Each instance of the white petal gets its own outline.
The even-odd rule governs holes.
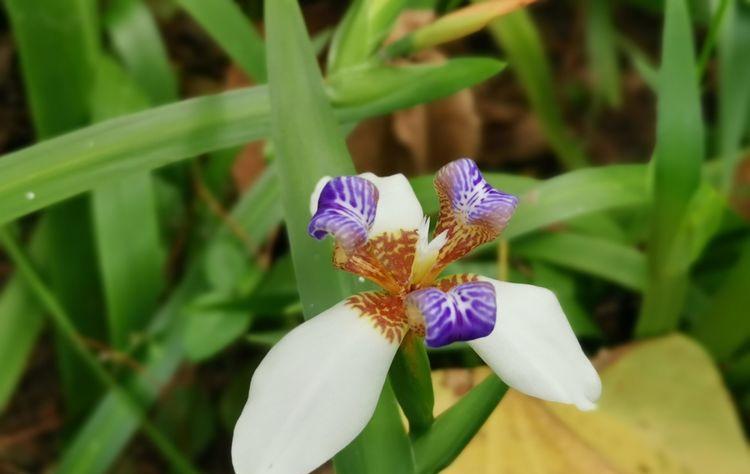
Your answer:
[[[547,289],[530,285],[502,282],[483,277],[482,280],[493,283],[496,290],[498,313],[495,328],[489,336],[469,342],[480,357],[510,386],[529,395],[552,401],[573,404],[583,410],[594,409],[601,392],[601,383],[597,373],[583,352],[554,294]]]
[[[256,370],[251,382],[248,400],[235,427],[232,448],[232,459],[237,474],[303,474],[311,471],[328,460],[357,436],[371,418],[398,345],[390,342],[365,318],[360,317],[356,311],[340,303],[296,328],[273,347]]]
[[[386,177],[379,177],[371,173],[364,173],[359,175],[375,184],[379,192],[379,200],[375,219],[369,235],[376,235],[386,232],[391,232],[399,230],[414,230],[419,229],[423,221],[423,212],[420,204],[408,180],[403,174],[399,174]]]

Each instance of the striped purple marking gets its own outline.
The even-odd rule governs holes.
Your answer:
[[[440,347],[458,341],[467,341],[487,336],[491,333],[494,327],[496,318],[496,299],[494,286],[487,282],[470,282],[454,287],[446,293],[436,288],[427,288],[410,293],[406,298],[406,304],[416,308],[424,318],[425,324],[425,341],[429,347]]]
[[[368,238],[368,233],[374,221],[378,202],[378,189],[372,182],[357,176],[344,176],[331,179],[323,188],[318,201],[317,209],[308,226],[308,233],[316,239],[321,240],[330,233],[340,245],[349,252],[364,244]]]
[[[498,233],[504,229],[514,212],[518,202],[516,197],[497,190],[487,183],[474,161],[466,157],[447,164],[437,172],[435,180],[437,185],[445,191],[451,202],[452,208],[457,215],[460,223],[475,225],[483,225],[488,226]]]

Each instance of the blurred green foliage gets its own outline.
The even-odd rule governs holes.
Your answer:
[[[46,342],[45,315],[52,314],[59,388],[65,403],[57,473],[110,472],[140,429],[175,471],[197,471],[212,444],[225,442],[245,398],[249,377],[261,355],[288,330],[349,294],[354,280],[330,266],[330,247],[313,242],[306,234],[309,195],[320,176],[355,172],[344,138],[362,120],[438,100],[506,73],[522,92],[555,159],[536,175],[486,170],[488,182],[520,197],[520,205],[505,234],[510,279],[553,288],[579,337],[590,349],[681,331],[703,344],[721,370],[745,418],[750,416],[750,300],[750,224],[738,211],[750,193],[737,170],[747,159],[750,105],[750,4],[741,0],[566,2],[563,9],[582,18],[587,75],[583,113],[595,118],[627,106],[626,84],[635,76],[651,88],[657,103],[654,151],[636,162],[600,166],[586,135],[569,123],[571,105],[557,74],[559,47],[552,48],[534,7],[502,16],[472,17],[469,27],[447,14],[482,1],[353,0],[336,26],[311,38],[296,0],[247,1],[145,0],[3,0],[20,67],[37,143],[0,157],[0,214],[7,256],[17,271],[5,281],[0,298],[0,408],[6,413],[35,347]],[[492,375],[440,416],[432,417],[434,399],[428,365],[473,365],[462,345],[428,353],[419,345],[402,347],[371,422],[361,436],[334,459],[340,473],[434,473],[453,462],[504,396],[507,387]],[[187,99],[182,71],[175,70],[166,33],[169,22],[187,14],[254,86]],[[483,54],[421,64],[407,59],[414,51],[467,34],[489,22],[485,32],[477,35]],[[264,146],[265,169],[247,190],[234,192],[231,163],[244,143],[269,140]],[[664,25],[657,52],[640,45],[617,21],[623,11]],[[409,9],[429,9],[443,19],[386,44],[400,15]],[[478,249],[471,260],[456,265],[498,275],[498,247],[490,245]],[[427,215],[438,209],[430,176],[414,176],[411,181]],[[624,302],[612,315],[624,329],[613,339],[600,315],[602,305]],[[237,378],[211,380],[218,388],[193,382],[221,363]],[[399,403],[410,424],[407,432],[399,416]]]

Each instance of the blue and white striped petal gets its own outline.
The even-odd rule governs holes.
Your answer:
[[[466,158],[462,158],[446,165],[440,169],[435,178],[435,185],[441,197],[445,196],[449,205],[441,209],[441,219],[444,213],[452,213],[460,225],[479,225],[488,227],[498,234],[505,228],[513,213],[518,201],[516,197],[493,188],[484,178],[473,160]]]
[[[497,310],[495,291],[492,284],[485,282],[469,282],[457,286],[445,292],[437,288],[427,288],[410,293],[406,298],[407,312],[411,320],[423,321],[425,337],[425,341],[429,347],[440,347],[458,341],[468,341],[487,336],[492,332],[495,325]]]
[[[338,244],[350,251],[362,245],[367,241],[370,230],[375,220],[379,195],[377,187],[369,180],[356,176],[343,176],[328,180],[323,186],[317,199],[317,206],[308,228],[308,234],[321,241],[328,234],[332,235]]]

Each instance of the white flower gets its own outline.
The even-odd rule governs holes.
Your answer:
[[[434,347],[465,340],[508,385],[528,394],[551,401],[573,404],[584,410],[593,409],[601,391],[600,379],[581,348],[553,292],[533,285],[509,283],[469,274],[437,278],[445,266],[480,245],[497,237],[512,215],[518,200],[489,186],[471,159],[462,159],[448,164],[437,173],[435,183],[441,208],[434,241],[428,242],[427,226],[419,204],[405,177],[398,175],[385,178],[367,175],[323,179],[313,194],[309,233],[319,240],[330,234],[335,238],[334,266],[377,282],[385,291],[360,293],[345,300],[292,330],[268,353],[253,375],[248,400],[235,428],[232,450],[233,465],[238,474],[302,474],[314,470],[353,440],[371,418],[393,358],[406,331],[413,331]]]

